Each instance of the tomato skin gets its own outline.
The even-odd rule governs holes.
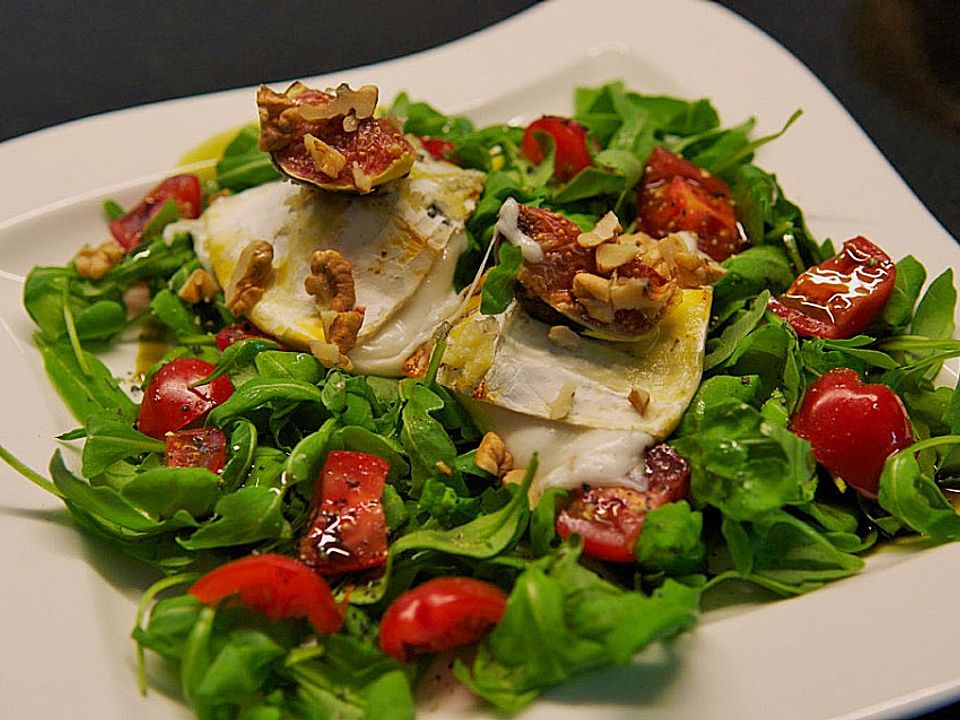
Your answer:
[[[840,368],[827,372],[808,387],[799,408],[790,420],[790,429],[798,436],[810,441],[816,460],[835,476],[840,478],[865,497],[875,500],[879,489],[879,480],[884,462],[889,455],[914,443],[909,415],[900,399],[887,385],[863,384],[855,370]]]
[[[494,585],[470,578],[458,577],[443,577],[428,581],[397,597],[384,614],[380,626],[380,648],[385,653],[403,662],[421,654],[434,653],[475,643],[493,626],[499,622],[506,608],[507,595]]]
[[[768,308],[791,324],[800,336],[836,339],[850,338],[862,332],[881,311],[892,293],[895,284],[896,266],[886,253],[864,237],[859,236],[845,242],[838,254],[817,266],[810,268],[797,277],[784,294],[769,301]]]
[[[154,438],[162,439],[167,433],[179,430],[203,418],[211,409],[227,400],[233,394],[233,387],[229,379],[223,376],[206,385],[190,389],[189,385],[210,375],[215,369],[214,365],[195,358],[177,358],[163,366],[150,381],[140,406],[137,424],[139,431]]]
[[[187,430],[178,430],[165,436],[165,444],[164,465],[168,467],[204,467],[217,474],[222,473],[226,460],[226,437],[218,428],[199,428]]]
[[[699,249],[719,263],[743,249],[745,241],[737,221],[732,195],[727,184],[684,158],[658,146],[650,153],[637,194],[638,228],[654,237],[661,238],[674,232],[685,231],[697,233]]]
[[[313,494],[306,529],[299,546],[299,555],[301,560],[321,575],[333,575],[367,569],[384,565],[387,557],[387,528],[381,499],[390,465],[379,457],[365,453],[349,451],[333,451],[328,454]]]
[[[556,530],[564,540],[574,533],[582,536],[584,543],[583,552],[588,556],[611,562],[626,563],[634,561],[633,548],[644,524],[646,511],[685,498],[689,493],[690,470],[684,458],[667,444],[661,443],[649,449],[645,455],[644,479],[647,490],[642,491],[628,487],[608,486],[586,487],[575,491],[569,504],[560,511],[556,519]]]
[[[436,160],[443,160],[457,164],[458,162],[456,150],[456,146],[452,142],[438,138],[423,136],[417,136],[421,144],[426,151]]]
[[[215,340],[218,349],[222,352],[228,347],[243,340],[261,338],[277,342],[280,350],[287,350],[286,346],[278,341],[273,337],[262,331],[251,323],[244,321],[240,321],[223,327],[216,335]]]
[[[585,129],[573,120],[558,116],[544,116],[529,125],[525,130],[521,143],[520,152],[525,158],[536,164],[542,163],[546,157],[537,135],[542,133],[552,136],[556,147],[553,176],[560,182],[567,182],[581,171],[594,163],[587,146],[587,137]]]
[[[325,581],[306,566],[293,558],[277,554],[264,554],[245,557],[225,564],[204,575],[191,586],[189,593],[205,604],[214,604],[236,595],[244,605],[261,612],[272,620],[307,617],[316,632],[322,635],[335,633],[341,628],[345,612],[335,601]]]
[[[110,223],[110,232],[127,253],[140,244],[144,228],[159,211],[167,200],[173,199],[177,204],[181,217],[193,219],[199,217],[201,206],[201,185],[198,176],[190,174],[180,174],[166,179],[147,193],[139,203],[125,215]]]

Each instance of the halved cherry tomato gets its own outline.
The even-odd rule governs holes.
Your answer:
[[[445,577],[428,581],[401,595],[389,607],[381,620],[379,644],[384,653],[404,662],[417,655],[437,652],[475,643],[493,626],[499,622],[506,608],[507,596],[496,586],[475,579],[459,577]]]
[[[576,490],[569,504],[561,510],[556,519],[556,531],[564,539],[575,533],[583,537],[585,555],[612,562],[630,562],[634,560],[633,548],[643,527],[646,511],[685,498],[689,491],[690,470],[684,458],[667,444],[662,443],[651,448],[645,455],[644,478],[647,490],[642,491],[629,487],[603,486]]]
[[[150,381],[140,406],[137,425],[141,433],[160,439],[168,433],[179,430],[203,418],[211,409],[227,400],[233,394],[233,387],[229,379],[223,376],[208,384],[191,389],[190,385],[210,375],[215,369],[214,365],[195,358],[177,358],[163,366]]]
[[[882,250],[861,235],[846,242],[836,256],[800,274],[784,294],[769,301],[769,308],[792,325],[800,336],[839,339],[852,337],[864,330],[883,308],[892,293],[895,284],[896,266]]]
[[[737,221],[732,195],[727,184],[684,158],[658,146],[651,152],[637,196],[638,228],[654,237],[660,238],[678,231],[696,232],[698,239],[698,248],[719,263],[744,248],[745,242]]]
[[[201,207],[201,185],[198,177],[191,174],[181,174],[166,179],[146,194],[139,204],[122,217],[110,223],[109,229],[113,236],[127,252],[139,245],[144,229],[168,199],[175,200],[182,218],[195,218],[199,216]]]
[[[165,436],[165,445],[164,464],[169,467],[204,467],[217,474],[222,472],[226,459],[226,437],[218,428],[199,428],[198,429],[178,430]]]
[[[591,166],[593,161],[587,146],[587,137],[585,129],[573,120],[557,116],[544,116],[530,124],[526,129],[521,142],[520,153],[527,159],[536,164],[542,163],[546,157],[538,135],[545,134],[552,137],[555,145],[554,177],[560,182],[567,182],[585,168]]]
[[[221,352],[230,346],[242,340],[257,338],[263,338],[277,342],[280,349],[285,350],[286,346],[281,343],[249,322],[242,320],[224,327],[216,334],[215,342],[218,348]]]
[[[434,159],[448,161],[453,163],[457,163],[456,146],[452,142],[438,138],[424,136],[420,136],[419,139],[423,147]]]
[[[299,558],[321,575],[332,575],[372,568],[385,564],[387,556],[386,522],[381,500],[389,467],[385,460],[371,454],[349,451],[333,451],[328,454],[313,494],[307,528],[299,546]]]
[[[814,456],[832,475],[840,478],[868,499],[876,499],[881,472],[886,458],[894,452],[913,444],[911,424],[905,407],[894,391],[887,386],[876,384],[862,384],[859,376],[853,369],[839,368],[825,373],[807,389],[799,408],[790,421],[790,430],[810,442]]]
[[[307,617],[318,634],[331,634],[338,631],[343,622],[344,610],[336,603],[326,582],[309,568],[293,558],[277,554],[263,554],[239,559],[221,566],[201,577],[188,591],[204,604],[214,604],[236,595],[242,604],[259,611],[272,620]]]

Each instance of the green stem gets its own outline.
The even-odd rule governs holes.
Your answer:
[[[55,485],[47,479],[23,463],[5,448],[0,444],[0,458],[16,471],[42,489],[63,500],[63,496]]]
[[[172,587],[193,582],[200,577],[199,573],[183,573],[177,575],[166,577],[156,582],[147,589],[143,595],[138,606],[135,623],[135,630],[142,629],[143,620],[146,614],[147,609],[160,593]],[[147,691],[144,652],[142,644],[137,641],[137,660],[138,684],[141,695],[146,695]]]
[[[923,336],[907,335],[902,335],[889,338],[884,340],[879,343],[878,347],[884,350],[899,351],[934,350],[942,350],[952,352],[956,351],[960,353],[960,341],[931,339]]]
[[[82,346],[76,330],[74,319],[69,302],[69,282],[64,286],[63,297],[63,315],[70,343],[79,366],[83,373],[88,377],[92,377],[92,372],[86,360]]]

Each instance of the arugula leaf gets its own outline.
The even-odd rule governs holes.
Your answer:
[[[282,493],[271,487],[244,487],[231,494],[223,496],[215,506],[216,519],[200,527],[185,540],[177,539],[183,549],[193,551],[250,544],[263,540],[286,539],[291,538],[291,528],[282,511]]]
[[[676,439],[673,445],[691,464],[691,493],[696,502],[717,507],[727,516],[736,520],[754,520],[785,505],[800,504],[810,500],[816,487],[815,464],[809,443],[780,426],[767,422],[758,410],[737,401],[705,406],[699,433]]]
[[[646,569],[678,576],[689,575],[702,569],[706,554],[706,548],[701,537],[703,526],[702,513],[691,509],[686,500],[667,504],[647,512],[642,530],[634,547],[634,554],[638,563]]]
[[[325,376],[326,372],[320,362],[310,354],[266,349],[255,355],[254,362],[257,370],[261,377],[290,378],[315,385]]]
[[[890,334],[895,334],[904,331],[911,324],[915,305],[926,278],[926,270],[923,265],[912,256],[908,255],[900,260],[896,265],[895,285],[891,295],[884,307],[881,314],[882,321],[888,328]]]
[[[208,514],[219,496],[219,479],[217,475],[206,468],[192,467],[159,467],[139,474],[123,487],[121,494],[124,498],[132,502],[142,511],[160,520],[175,517],[178,512],[184,511],[195,517],[201,517]]]
[[[228,457],[220,477],[224,491],[228,493],[233,492],[242,484],[251,467],[257,447],[258,438],[255,426],[248,420],[240,419],[234,422],[232,431],[229,437],[229,452]]]
[[[787,289],[794,279],[795,272],[783,248],[772,245],[761,245],[748,248],[723,262],[723,266],[728,272],[713,285],[713,297],[711,325],[715,327],[720,326],[744,305],[745,301],[757,297],[764,289],[773,295],[779,295]]]
[[[431,413],[443,410],[444,400],[424,384],[415,380],[405,380],[400,382],[400,394],[405,403],[401,412],[402,425],[400,439],[410,461],[411,469],[412,493],[416,498],[427,478],[443,475],[460,496],[467,494],[456,465],[457,450],[443,426]]]
[[[519,246],[508,243],[502,243],[498,250],[498,264],[491,269],[484,281],[481,293],[481,299],[480,312],[486,315],[496,315],[504,312],[513,299],[514,295],[514,286],[518,273],[523,261],[522,252]]]
[[[320,389],[313,384],[292,378],[255,378],[245,383],[234,392],[229,399],[212,410],[206,419],[206,425],[222,428],[235,419],[245,417],[262,408],[268,408],[275,411],[305,402],[322,403],[323,397]]]
[[[651,596],[624,590],[601,579],[578,563],[580,547],[565,545],[555,554],[532,563],[517,579],[501,621],[480,646],[470,667],[458,660],[454,668],[455,676],[474,692],[507,713],[517,712],[531,702],[543,690],[568,678],[611,663],[626,664],[639,650],[655,641],[670,637],[692,626],[697,620],[700,591],[669,580]]]
[[[142,434],[133,428],[130,420],[119,416],[114,411],[96,412],[88,418],[86,424],[86,435],[87,439],[82,452],[82,469],[84,476],[90,478],[100,474],[116,461],[147,452],[163,453],[165,448],[164,442]]]

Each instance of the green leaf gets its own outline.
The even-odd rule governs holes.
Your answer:
[[[551,487],[544,491],[531,514],[529,531],[531,550],[534,556],[540,557],[551,553],[559,537],[556,531],[556,517],[559,504],[569,496],[569,491],[563,488]]]
[[[742,340],[757,327],[765,312],[770,295],[768,291],[763,291],[751,304],[748,310],[741,311],[730,324],[725,327],[719,338],[711,340],[704,361],[704,371],[710,370],[726,361],[733,356]]]
[[[443,399],[423,384],[414,380],[400,382],[400,391],[405,403],[401,412],[401,430],[400,439],[410,461],[414,495],[416,496],[427,478],[439,475],[443,472],[440,468],[445,467],[452,473],[449,481],[462,496],[466,494],[456,466],[457,450],[443,426],[431,413],[442,410],[444,406]]]
[[[229,422],[241,417],[246,417],[257,410],[268,407],[275,411],[281,408],[288,408],[298,403],[305,402],[322,403],[321,391],[315,385],[292,378],[255,378],[245,383],[235,391],[229,399],[212,410],[207,418],[206,425],[224,428]]]
[[[702,568],[706,554],[706,548],[701,538],[703,519],[701,512],[692,510],[686,500],[667,504],[647,512],[643,526],[634,548],[634,553],[638,563],[646,569],[678,576],[688,575],[696,572]]]
[[[284,467],[286,482],[291,485],[308,482],[310,491],[316,482],[326,456],[331,437],[338,427],[338,422],[332,418],[324,422],[320,429],[304,437],[296,446],[288,457]]]
[[[325,376],[326,372],[320,362],[310,354],[275,350],[265,350],[256,355],[254,361],[258,372],[262,377],[289,378],[310,384],[315,385]]]
[[[912,323],[914,307],[921,290],[926,279],[926,270],[923,265],[909,254],[897,263],[894,289],[883,309],[881,317],[884,322],[891,329],[891,334],[904,331]]]
[[[747,300],[752,299],[766,289],[773,295],[778,295],[785,291],[793,281],[795,274],[792,265],[783,248],[771,245],[759,245],[745,250],[724,261],[723,266],[728,272],[713,285],[712,324],[717,327],[722,324],[744,305]]]
[[[159,519],[171,518],[179,511],[184,511],[195,517],[202,517],[210,512],[219,496],[219,479],[217,475],[206,468],[184,467],[161,467],[141,473],[123,487],[122,496],[150,515]]]
[[[487,315],[496,315],[502,313],[513,299],[515,282],[523,260],[521,248],[510,243],[501,243],[498,252],[499,263],[489,272],[484,282],[481,294],[480,312]]]
[[[954,308],[956,304],[957,293],[953,283],[953,268],[949,268],[933,280],[917,306],[911,328],[912,334],[934,339],[948,339],[952,337],[955,328],[954,319]]]
[[[193,551],[250,544],[264,540],[288,539],[291,535],[291,529],[282,512],[282,495],[278,490],[268,487],[245,487],[220,499],[215,506],[216,519],[197,529],[187,540],[177,540],[183,548]]]
[[[735,520],[752,520],[787,504],[800,504],[810,500],[816,485],[814,473],[815,464],[809,443],[780,426],[767,422],[758,410],[742,403],[728,402],[706,407],[699,433],[674,440],[674,446],[690,463],[692,472],[691,485],[692,496],[697,503],[713,505]]]
[[[250,629],[240,628],[231,632],[226,642],[219,650],[193,690],[194,702],[204,706],[241,706],[249,702],[273,676],[278,662],[286,654],[286,650],[265,633]]]
[[[165,448],[164,442],[142,434],[133,428],[130,420],[119,416],[113,411],[96,412],[88,418],[86,432],[87,440],[82,451],[83,473],[86,477],[93,477],[100,474],[116,461],[147,452],[163,453]]]
[[[257,447],[258,436],[255,426],[249,421],[241,419],[234,422],[228,445],[228,457],[221,475],[221,483],[225,492],[230,493],[237,489],[243,482],[251,467]]]

